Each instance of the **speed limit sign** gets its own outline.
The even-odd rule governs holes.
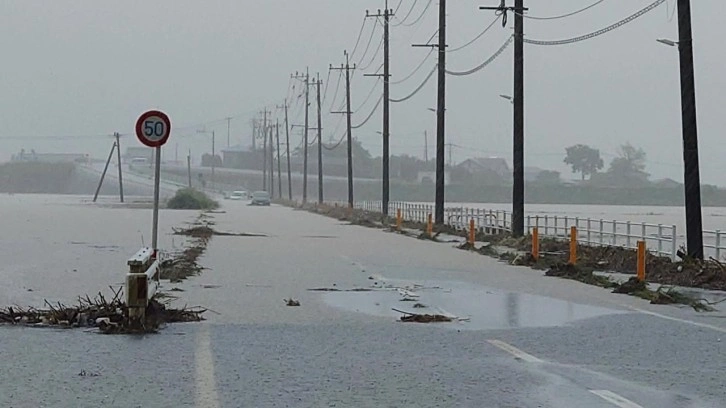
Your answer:
[[[162,112],[154,110],[143,113],[136,122],[136,133],[140,142],[149,147],[159,147],[165,144],[169,137],[171,129],[171,123],[169,117]]]

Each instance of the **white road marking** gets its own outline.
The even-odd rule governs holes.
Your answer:
[[[196,406],[202,408],[219,408],[220,404],[216,386],[214,362],[211,350],[211,344],[208,326],[204,323],[204,327],[199,333],[197,337],[197,344],[195,356],[196,368]]]
[[[503,350],[524,361],[532,363],[542,363],[542,360],[515,347],[504,342],[499,340],[488,340],[489,343]]]
[[[653,312],[637,308],[631,308],[634,310],[641,313],[660,318],[672,321],[674,321],[699,327],[714,330],[719,332],[726,333],[726,328],[717,327],[709,324],[692,321],[669,316]]]
[[[609,402],[620,408],[643,408],[642,406],[631,401],[611,391],[607,390],[588,390],[592,393],[598,396],[604,400]]]

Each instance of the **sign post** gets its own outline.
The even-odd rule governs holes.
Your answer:
[[[161,111],[152,110],[144,113],[139,117],[136,123],[136,134],[140,142],[145,145],[150,147],[155,148],[155,169],[154,192],[153,217],[152,234],[152,243],[153,257],[157,259],[158,243],[158,215],[159,205],[161,146],[165,144],[170,136],[171,124],[169,117]]]

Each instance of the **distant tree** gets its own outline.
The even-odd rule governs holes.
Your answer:
[[[646,154],[642,148],[636,148],[629,143],[620,146],[618,150],[618,156],[612,160],[608,172],[613,174],[622,176],[639,175],[648,175],[645,172],[645,166]]]
[[[590,176],[594,174],[604,166],[603,160],[601,159],[599,150],[590,147],[586,145],[578,144],[566,148],[566,156],[563,162],[571,166],[573,173],[581,173],[582,180],[585,180],[586,176]]]
[[[555,171],[543,170],[537,176],[535,181],[539,184],[548,184],[546,185],[560,184],[561,180],[560,179],[560,172]]]

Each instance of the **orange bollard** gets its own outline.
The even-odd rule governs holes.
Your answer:
[[[469,244],[473,246],[475,245],[475,235],[476,237],[475,220],[471,219],[469,224]]]
[[[539,259],[539,239],[538,228],[534,227],[532,231],[532,247],[531,254],[535,261]]]
[[[397,208],[396,223],[396,228],[399,232],[401,230],[402,222],[402,212],[400,208],[398,210]]]
[[[430,212],[428,215],[427,229],[427,233],[429,237],[433,237],[433,228],[432,215]]]
[[[646,242],[642,240],[637,242],[637,277],[639,281],[645,281],[645,268],[646,264],[645,260],[646,256]]]
[[[573,225],[570,230],[570,246],[569,265],[575,265],[577,261],[577,228]]]

